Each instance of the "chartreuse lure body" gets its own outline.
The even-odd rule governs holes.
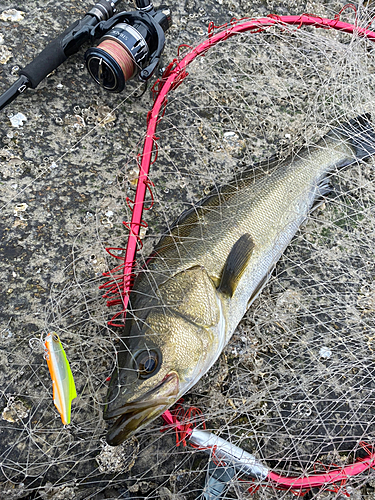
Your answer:
[[[45,355],[52,380],[53,388],[53,397],[54,403],[60,414],[63,424],[65,425],[70,423],[71,409],[71,403],[77,396],[74,380],[66,355],[59,338],[56,333],[49,333],[44,341]]]

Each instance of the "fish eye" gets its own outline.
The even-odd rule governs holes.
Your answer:
[[[135,359],[136,367],[138,373],[138,377],[142,379],[146,379],[157,372],[160,365],[160,357],[158,353],[154,350],[146,350],[148,351],[143,351],[138,354]]]
[[[58,344],[60,341],[59,336],[55,333],[53,333],[52,336],[53,341],[57,342]]]

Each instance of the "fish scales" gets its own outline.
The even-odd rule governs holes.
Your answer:
[[[167,280],[184,271],[198,265],[203,266],[210,278],[218,285],[224,265],[230,251],[237,240],[245,233],[250,234],[255,244],[253,255],[248,270],[237,287],[237,293],[230,299],[238,304],[231,314],[231,320],[227,325],[226,337],[229,338],[248,307],[250,283],[254,283],[254,289],[263,276],[270,271],[302,223],[315,199],[324,194],[326,188],[322,184],[325,174],[342,161],[353,156],[352,149],[344,143],[340,145],[342,151],[337,148],[329,150],[325,140],[312,149],[283,162],[274,173],[254,182],[252,172],[220,190],[199,207],[189,210],[167,236],[161,239],[154,251],[155,257],[147,264],[147,273],[142,273],[134,288],[134,294],[152,294]],[[172,306],[173,297],[169,296],[163,304]],[[224,224],[228,230],[223,232]],[[133,303],[137,307],[138,299]],[[153,281],[149,279],[150,273]]]
[[[266,282],[274,266],[306,217],[317,199],[329,191],[327,176],[337,168],[347,166],[360,159],[366,158],[375,153],[375,136],[368,115],[353,120],[330,132],[314,146],[303,150],[280,163],[272,172],[255,181],[252,169],[248,169],[237,177],[232,183],[219,189],[197,205],[180,216],[168,235],[161,238],[145,267],[136,280],[131,296],[131,305],[124,334],[124,348],[119,354],[119,368],[113,379],[109,393],[110,402],[103,416],[108,419],[120,416],[107,435],[108,444],[117,444],[158,416],[192,387],[217,359],[249,306]]]

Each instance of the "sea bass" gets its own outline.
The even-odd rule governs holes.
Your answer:
[[[107,435],[109,445],[117,445],[165,411],[195,384],[213,365],[229,340],[246,311],[267,281],[277,261],[319,198],[329,192],[328,173],[375,154],[375,134],[368,114],[333,129],[314,146],[306,148],[280,163],[272,172],[254,180],[253,170],[249,168],[228,185],[224,186],[181,215],[169,232],[160,240],[134,284],[121,347],[118,356],[118,368],[111,380],[104,416],[106,420],[115,419]]]

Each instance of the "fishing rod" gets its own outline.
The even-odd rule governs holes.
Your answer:
[[[150,0],[135,0],[137,11],[116,13],[115,7],[119,0],[99,0],[83,18],[74,22],[62,33],[50,42],[41,53],[37,55],[31,63],[19,71],[19,78],[11,87],[0,96],[0,111],[29,88],[35,89],[41,81],[67,59],[78,51],[85,42],[100,39],[98,47],[92,47],[87,50],[85,56],[86,67],[96,83],[110,92],[120,92],[125,88],[125,82],[138,76],[140,81],[145,82],[153,75],[158,66],[165,43],[165,33],[171,25],[171,10],[166,6],[161,6],[157,11]]]

